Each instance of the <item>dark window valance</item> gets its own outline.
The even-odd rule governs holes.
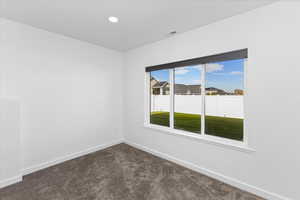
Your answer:
[[[239,50],[229,52],[213,55],[196,58],[185,60],[169,63],[159,65],[151,66],[145,68],[146,72],[149,72],[157,70],[167,69],[179,67],[194,65],[201,64],[205,64],[209,63],[218,62],[229,60],[241,59],[248,58],[248,49],[243,49]]]

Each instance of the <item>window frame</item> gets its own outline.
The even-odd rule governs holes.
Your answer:
[[[244,116],[243,123],[243,141],[240,141],[226,138],[217,136],[209,135],[205,133],[205,117],[201,117],[201,134],[199,134],[183,130],[175,129],[174,126],[174,97],[175,99],[174,90],[175,68],[169,68],[170,94],[170,127],[166,127],[150,123],[151,105],[151,99],[150,72],[148,71],[145,72],[145,110],[144,127],[160,131],[166,133],[178,136],[189,137],[187,138],[199,140],[206,143],[213,144],[220,146],[227,147],[238,150],[244,152],[254,152],[255,150],[249,147],[248,139],[248,135],[246,129],[247,125],[247,121]],[[201,115],[205,116],[205,88],[206,65],[210,63],[200,64],[203,66],[201,72],[201,85],[205,87],[201,87],[202,108]],[[247,75],[248,58],[244,58],[244,76],[243,80],[244,84],[244,102],[247,96],[246,73]],[[244,114],[245,112],[245,104],[243,104]]]

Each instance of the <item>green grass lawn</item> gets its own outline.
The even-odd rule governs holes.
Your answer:
[[[226,117],[206,116],[205,121],[205,133],[209,135],[218,136],[241,141],[243,140],[243,119],[231,118]],[[174,128],[192,132],[200,134],[201,132],[201,115],[196,114],[174,113]],[[169,126],[169,112],[152,112],[150,118],[150,123],[165,126]]]

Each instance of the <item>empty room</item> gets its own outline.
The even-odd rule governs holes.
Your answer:
[[[0,0],[0,200],[299,200],[300,160],[300,127],[300,105],[300,1],[295,0],[24,0]]]

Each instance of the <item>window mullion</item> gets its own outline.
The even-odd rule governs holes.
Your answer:
[[[169,120],[170,128],[174,128],[174,69],[169,69],[169,73],[170,89],[170,116]]]
[[[206,64],[204,64],[202,68],[201,79],[201,96],[202,100],[201,107],[202,105],[201,114],[201,134],[204,135],[205,133],[205,89],[206,85],[205,87],[206,70]]]

